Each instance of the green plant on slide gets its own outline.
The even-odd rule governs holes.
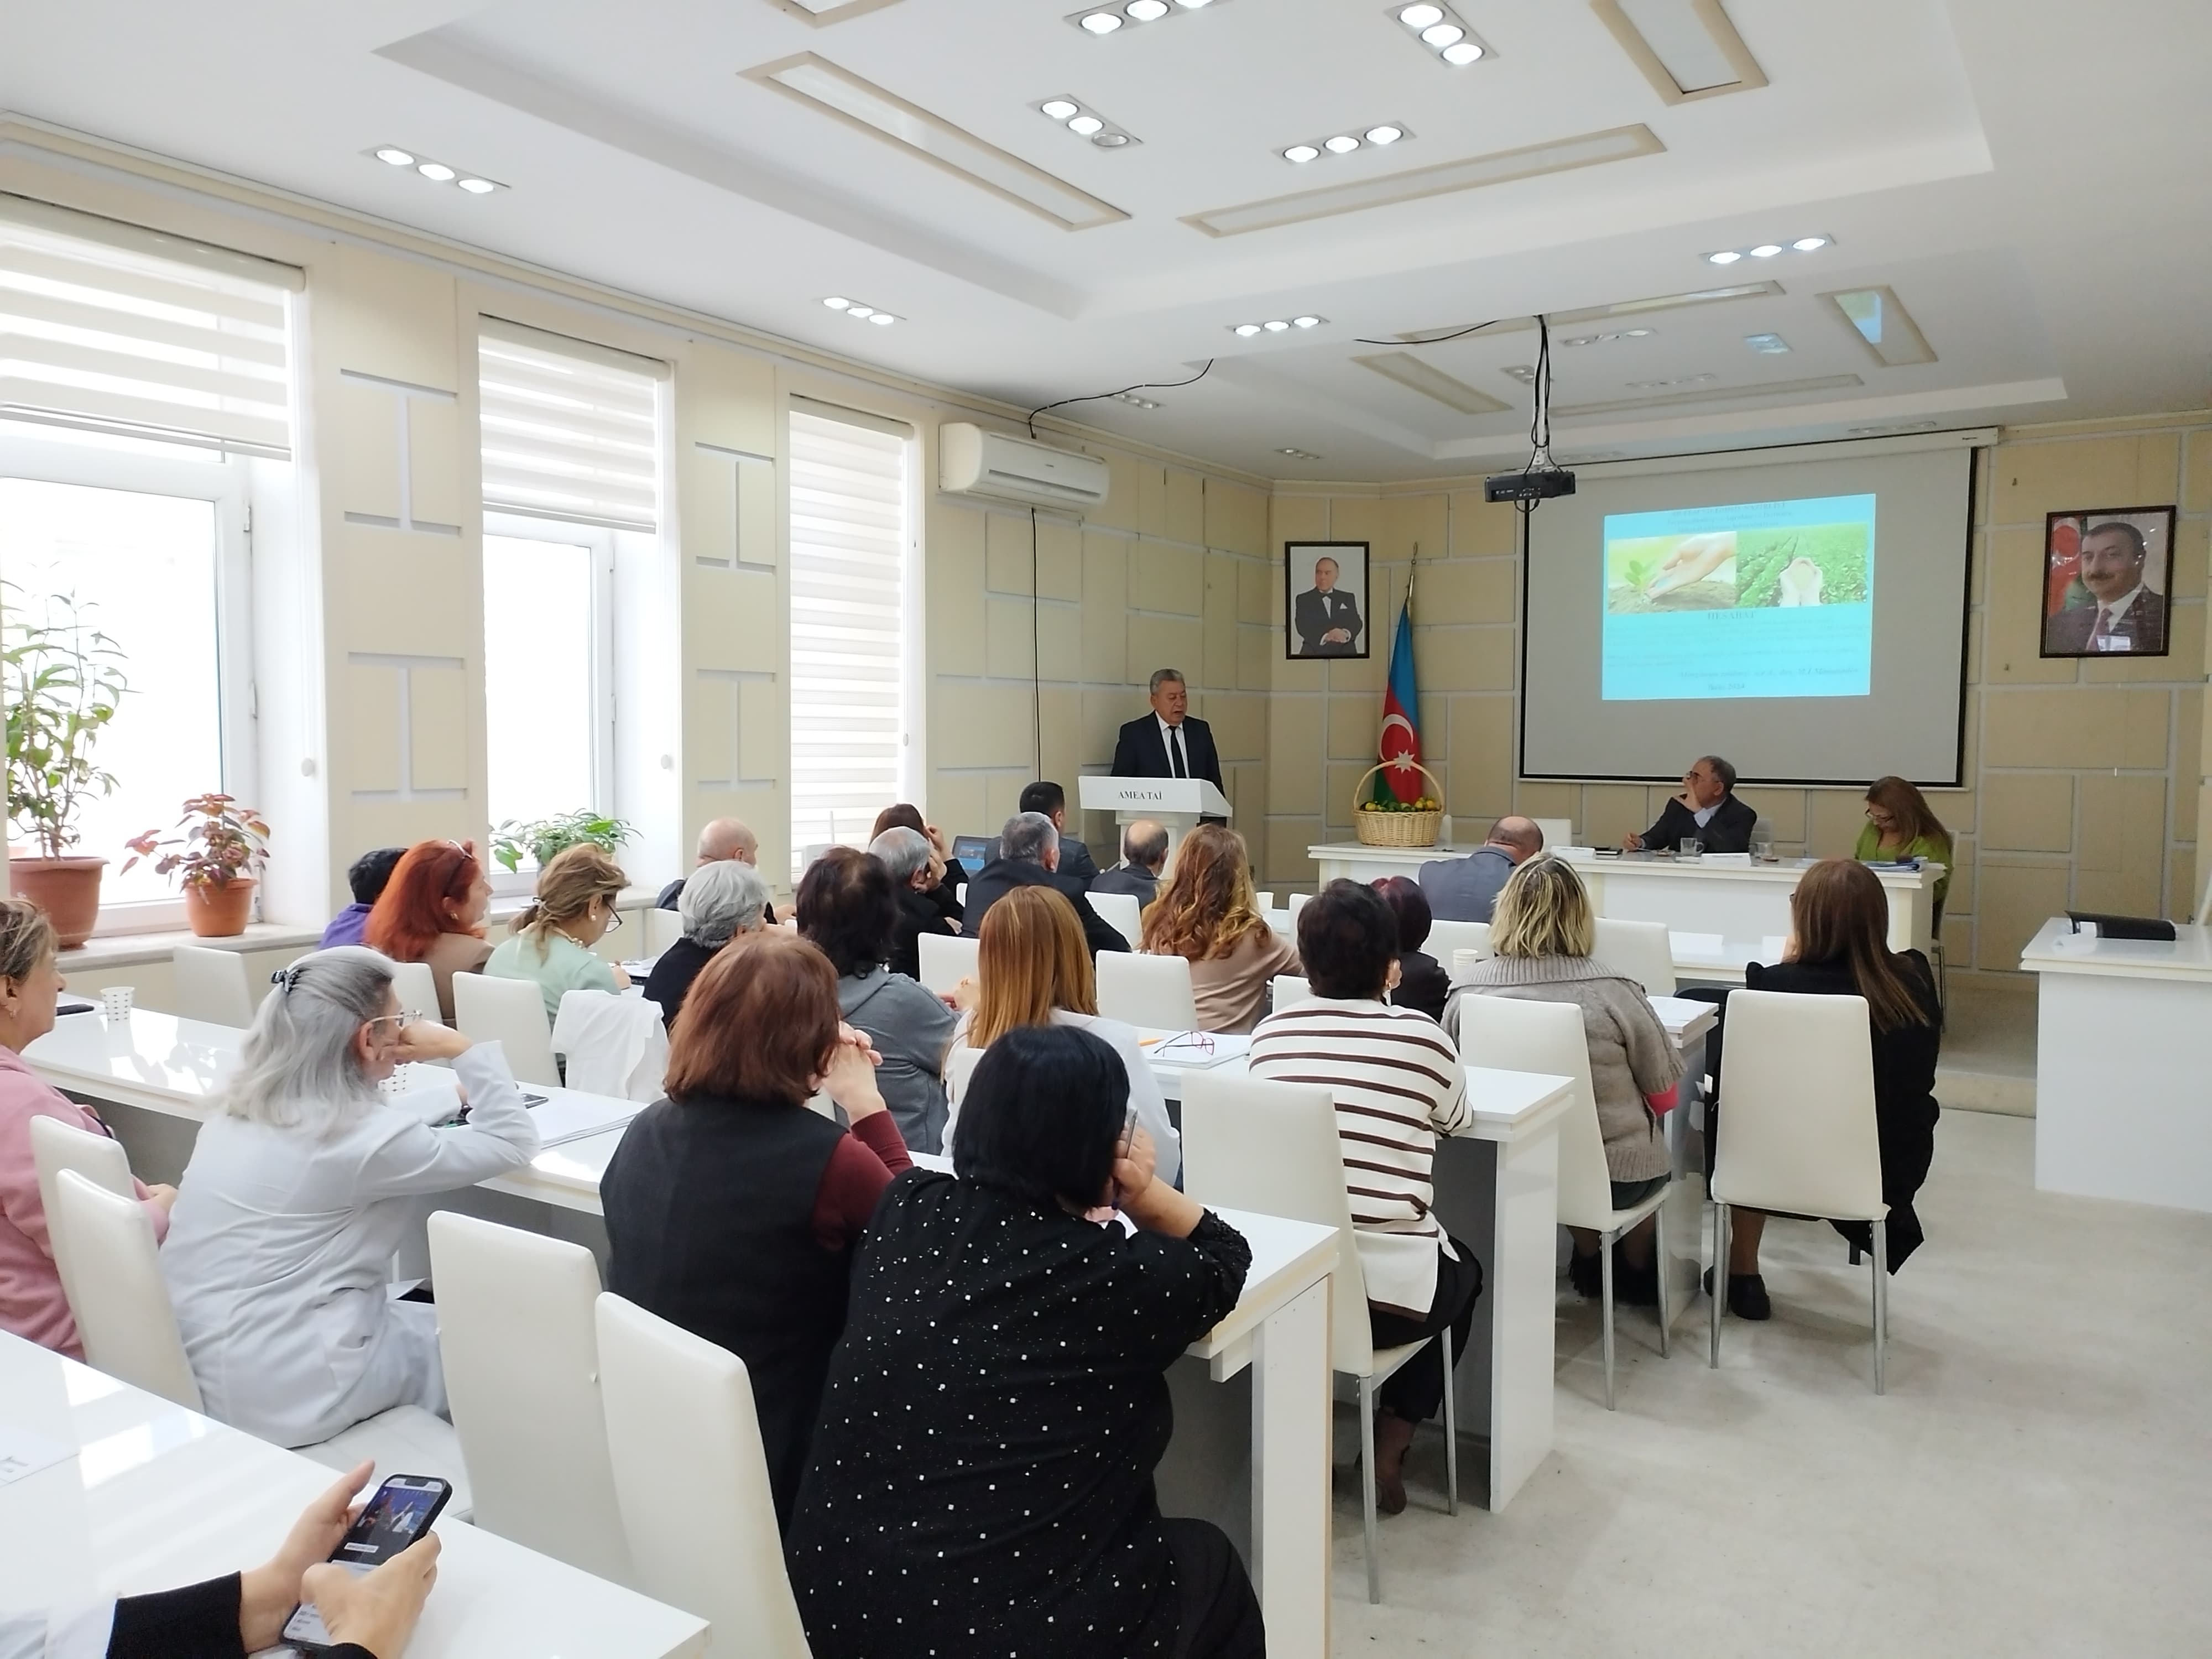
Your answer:
[[[1781,572],[1794,560],[1805,557],[1819,568],[1822,574],[1820,601],[1824,605],[1863,602],[1869,597],[1869,526],[1860,521],[1771,530],[1747,529],[1737,531],[1737,608],[1772,607],[1779,602]]]

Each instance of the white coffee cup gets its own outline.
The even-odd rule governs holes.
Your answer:
[[[135,988],[128,985],[104,987],[101,992],[103,1016],[110,1020],[128,1018],[133,1009]]]

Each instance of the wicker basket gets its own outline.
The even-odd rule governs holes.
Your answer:
[[[1443,815],[1441,810],[1396,812],[1361,811],[1368,781],[1385,769],[1379,764],[1368,769],[1354,787],[1352,817],[1358,841],[1364,845],[1413,848],[1435,847],[1437,842]],[[1419,763],[1413,763],[1431,785],[1430,793],[1440,801],[1443,797],[1443,787],[1433,773]]]

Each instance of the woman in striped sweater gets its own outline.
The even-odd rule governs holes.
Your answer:
[[[1366,1284],[1373,1340],[1378,1347],[1410,1343],[1450,1327],[1455,1354],[1463,1354],[1483,1274],[1471,1248],[1449,1238],[1432,1215],[1431,1169],[1437,1138],[1462,1130],[1472,1121],[1455,1045],[1433,1018],[1413,1009],[1388,1006],[1383,998],[1397,984],[1400,934],[1397,915],[1373,888],[1339,878],[1300,910],[1297,946],[1315,996],[1265,1018],[1255,1030],[1249,1064],[1254,1078],[1329,1087],[1333,1092],[1358,1258]],[[1433,1343],[1382,1386],[1376,1436],[1377,1506],[1395,1515],[1406,1506],[1401,1464],[1418,1424],[1437,1414],[1445,1382],[1441,1352]]]

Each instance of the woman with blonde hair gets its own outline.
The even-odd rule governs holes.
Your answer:
[[[623,922],[615,902],[629,884],[625,872],[605,850],[592,843],[579,843],[556,855],[539,872],[534,901],[514,919],[510,937],[493,950],[481,970],[488,975],[528,980],[540,986],[549,1021],[557,1018],[562,997],[569,990],[622,991],[629,982],[619,967],[597,956],[591,948]]]
[[[985,1048],[1011,1030],[1052,1024],[1088,1030],[1116,1051],[1128,1076],[1128,1100],[1156,1150],[1160,1178],[1171,1183],[1180,1178],[1180,1141],[1159,1086],[1133,1025],[1097,1015],[1093,963],[1079,919],[1066,896],[1047,886],[1014,887],[985,913],[978,940],[980,983],[963,981],[954,997],[967,1012],[954,1038],[954,1048]],[[945,1144],[952,1150],[958,1101],[954,1100],[955,1121],[947,1124]]]
[[[1917,859],[1945,866],[1945,874],[1936,882],[1933,903],[1940,916],[1954,858],[1954,840],[1918,787],[1899,776],[1887,775],[1876,780],[1869,788],[1865,798],[1867,822],[1860,832],[1851,857],[1857,861]]]
[[[1189,962],[1200,1030],[1231,1033],[1249,1032],[1261,1017],[1274,976],[1301,972],[1297,953],[1276,936],[1258,908],[1245,842],[1240,835],[1221,824],[1202,824],[1182,838],[1158,887],[1158,896],[1144,912],[1140,949],[1147,953],[1181,956]]]

